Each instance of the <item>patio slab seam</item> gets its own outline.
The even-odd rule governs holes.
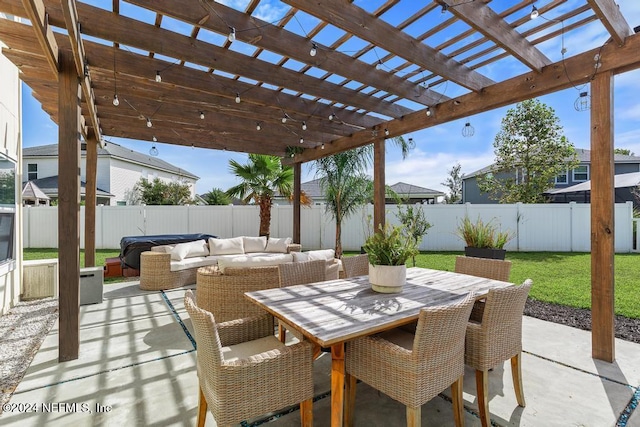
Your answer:
[[[620,415],[616,423],[615,427],[626,427],[629,420],[634,412],[637,408],[638,404],[640,401],[640,385],[636,388],[635,392],[627,405]]]
[[[195,350],[197,346],[194,338],[188,330],[177,311],[164,291],[160,291],[163,299],[168,306],[174,317],[177,321],[183,330],[193,346],[194,350]]]

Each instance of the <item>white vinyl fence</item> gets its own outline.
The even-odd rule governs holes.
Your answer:
[[[443,250],[462,251],[465,243],[454,233],[459,221],[467,215],[473,220],[479,217],[486,221],[492,221],[516,236],[506,245],[507,250],[518,251],[590,252],[590,204],[519,204],[508,205],[489,204],[485,205],[419,205],[432,226],[419,246],[421,250],[438,251]],[[259,228],[259,208],[255,206],[99,206],[96,210],[96,248],[118,249],[121,237],[129,236],[186,233],[206,233],[224,237],[257,235]],[[24,248],[46,248],[57,247],[57,207],[32,207],[24,209]],[[304,250],[335,247],[335,223],[323,206],[301,207],[301,242]],[[347,219],[342,226],[342,242],[344,250],[359,250],[369,232],[370,219],[373,215],[373,206],[369,205]],[[632,202],[615,205],[615,250],[619,253],[637,251],[640,245],[634,241]],[[292,237],[293,223],[293,208],[288,206],[273,206],[271,222],[271,237]],[[398,223],[395,205],[387,205],[387,222]],[[84,242],[84,207],[81,207],[81,246]]]

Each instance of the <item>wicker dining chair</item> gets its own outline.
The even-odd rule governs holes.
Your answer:
[[[509,282],[512,261],[483,258],[461,256],[457,256],[455,264],[455,272],[480,277]],[[475,302],[471,315],[471,320],[481,322],[485,304],[484,299]]]
[[[231,426],[251,418],[293,405],[300,404],[301,420],[303,426],[312,426],[313,422],[312,404],[314,391],[313,380],[312,344],[303,342],[288,346],[283,345],[272,333],[242,342],[226,338],[239,335],[228,330],[243,326],[235,322],[217,323],[213,314],[197,306],[192,291],[187,289],[184,302],[194,328],[197,347],[196,355],[199,384],[199,400],[197,426],[204,426],[207,409],[211,412],[218,426]]]
[[[280,287],[284,287],[303,284],[325,281],[327,274],[327,261],[323,259],[317,260],[297,262],[286,263],[278,265]],[[283,344],[286,340],[286,330],[290,330],[297,339],[302,340],[303,335],[284,322],[278,319],[278,336]]]
[[[406,406],[407,426],[421,426],[421,406],[450,386],[452,390],[453,411],[456,427],[464,426],[463,386],[465,330],[474,299],[470,293],[466,298],[452,305],[425,308],[421,310],[415,334],[399,329],[356,339],[348,343],[348,347],[345,353],[346,364],[345,425],[352,425],[354,416],[356,380],[359,379]]]
[[[467,326],[466,338],[465,363],[476,370],[476,381],[478,404],[481,422],[483,427],[490,426],[490,421],[488,403],[488,371],[503,362],[510,359],[513,380],[516,397],[519,406],[525,407],[521,370],[522,334],[522,322],[524,306],[529,292],[533,282],[528,278],[522,285],[490,290],[487,296],[481,324],[471,320]]]
[[[357,276],[368,275],[369,273],[369,262],[367,254],[362,254],[358,255],[352,256],[342,258],[342,262],[344,274],[345,278],[348,278]]]

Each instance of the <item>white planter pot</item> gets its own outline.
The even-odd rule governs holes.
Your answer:
[[[369,281],[374,291],[384,293],[397,293],[401,292],[403,286],[406,282],[406,265],[395,266],[381,265],[375,265],[369,264]]]

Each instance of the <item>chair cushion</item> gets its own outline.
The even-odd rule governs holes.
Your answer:
[[[180,261],[174,261],[176,260],[170,262],[170,271],[174,272],[184,270],[197,268],[205,266],[216,265],[216,258],[208,256],[210,257],[198,257],[186,258]]]
[[[225,362],[229,362],[247,359],[272,350],[280,350],[287,347],[274,336],[270,335],[259,339],[230,346],[222,347],[222,354]]]
[[[264,254],[261,256],[238,256],[231,258],[218,258],[218,268],[223,274],[226,267],[247,267],[270,266],[276,266],[283,263],[292,262],[293,258],[291,254]]]
[[[208,255],[209,251],[205,240],[197,240],[197,241],[181,243],[175,245],[171,251],[171,259],[176,261],[180,261],[186,258],[199,257]]]
[[[415,335],[411,333],[401,329],[395,329],[378,334],[377,336],[385,340],[411,351],[413,350],[413,346]]]
[[[265,249],[267,242],[266,236],[255,237],[251,237],[243,236],[242,239],[243,239],[244,253],[265,252]]]
[[[287,253],[287,245],[291,243],[292,239],[289,237],[285,238],[268,238],[265,252],[274,253]]]
[[[244,254],[244,242],[242,237],[237,237],[235,238],[228,238],[224,239],[212,238],[209,239],[209,251],[210,255],[242,254]]]
[[[335,252],[334,249],[326,249],[324,250],[316,250],[301,252],[293,252],[294,260],[296,262],[300,262],[316,260],[321,260],[319,259],[328,260],[333,260],[335,256]]]

